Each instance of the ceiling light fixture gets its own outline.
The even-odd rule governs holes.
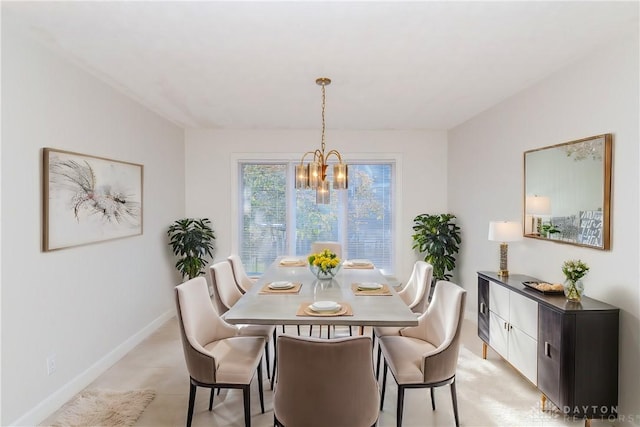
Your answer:
[[[326,204],[330,203],[330,189],[329,182],[327,178],[328,158],[333,155],[337,158],[338,163],[333,165],[333,189],[348,189],[348,165],[343,163],[341,154],[336,150],[331,150],[325,154],[325,106],[326,102],[325,87],[331,83],[331,79],[324,77],[316,79],[316,84],[320,85],[322,90],[322,123],[321,148],[314,151],[306,152],[302,157],[299,165],[296,165],[295,170],[296,174],[295,185],[296,189],[316,189],[316,203],[321,204]],[[305,165],[304,161],[308,155],[313,155],[313,160]]]

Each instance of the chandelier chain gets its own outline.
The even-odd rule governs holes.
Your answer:
[[[321,85],[322,89],[322,106],[321,110],[322,120],[321,146],[321,150],[324,158],[325,146],[325,104],[326,100],[325,91],[325,85],[324,83]]]

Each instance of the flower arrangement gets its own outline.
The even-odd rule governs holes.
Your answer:
[[[584,291],[584,284],[579,280],[587,274],[589,268],[585,263],[580,260],[568,260],[563,263],[562,270],[566,278],[564,286],[564,294],[568,300],[579,302]]]
[[[575,282],[585,276],[589,270],[589,267],[585,263],[580,260],[569,260],[564,262],[562,267],[562,271],[568,281]]]
[[[318,278],[329,278],[335,275],[341,265],[341,259],[334,253],[327,249],[326,249],[319,253],[309,255],[308,260],[310,268]]]

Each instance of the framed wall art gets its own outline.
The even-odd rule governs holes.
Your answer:
[[[43,148],[43,251],[51,251],[81,245],[142,234],[143,228],[142,204],[143,188],[143,165],[50,148]]]

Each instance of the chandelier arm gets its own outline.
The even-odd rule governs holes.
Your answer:
[[[303,165],[304,160],[307,155],[314,155],[314,159],[315,157],[315,152],[311,151],[307,151],[309,152],[304,153],[300,161],[300,165]]]
[[[329,151],[324,159],[328,161],[329,157],[332,155],[336,156],[338,158],[339,162],[339,163],[343,163],[342,157],[340,153],[336,150],[334,149],[330,151]]]

